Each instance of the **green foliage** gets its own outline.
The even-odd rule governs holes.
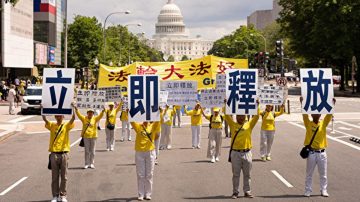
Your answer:
[[[167,60],[167,62],[174,62],[175,60],[174,56],[170,55]]]
[[[68,30],[68,57],[69,67],[73,67],[78,68],[88,67],[90,62],[91,62],[97,57],[100,48],[102,44],[101,42],[102,36],[101,25],[95,17],[88,17],[76,15],[73,23],[69,25]]]
[[[190,59],[186,56],[188,55],[183,55],[181,59],[181,61],[186,61]]]

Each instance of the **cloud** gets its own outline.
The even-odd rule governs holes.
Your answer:
[[[272,8],[272,0],[174,0],[181,10],[184,17],[184,21],[192,36],[200,34],[204,39],[218,39],[225,35],[229,34],[241,25],[246,24],[246,17],[256,10]],[[151,37],[155,32],[155,24],[161,8],[166,4],[167,0],[76,0],[72,1],[68,1],[69,17],[70,23],[75,15],[96,16],[102,24],[108,14],[112,12],[129,10],[133,13],[129,15],[114,15],[108,20],[109,25],[114,24],[142,23],[142,27],[130,27],[129,29],[135,33],[145,32],[147,37]]]

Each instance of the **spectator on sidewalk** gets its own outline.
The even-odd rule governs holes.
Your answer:
[[[11,85],[10,88],[7,100],[9,101],[9,114],[11,115],[15,114],[14,111],[15,106],[15,102],[16,96],[17,94],[15,90],[15,86],[13,85]]]
[[[105,109],[103,109],[99,115],[95,116],[94,117],[94,113],[95,113],[93,109],[88,109],[87,112],[87,116],[82,115],[76,106],[74,106],[76,114],[82,123],[83,124],[81,136],[82,137],[84,142],[85,156],[85,164],[84,169],[86,169],[90,167],[91,169],[95,169],[94,163],[96,144],[97,139],[98,135],[97,130],[97,125],[103,116],[105,111]]]
[[[55,115],[56,122],[51,122],[47,120],[46,116],[42,116],[45,123],[45,127],[50,131],[49,150],[51,153],[49,158],[51,167],[52,175],[52,181],[51,186],[53,198],[50,202],[67,202],[67,189],[66,191],[68,177],[67,177],[69,157],[68,153],[70,152],[70,141],[69,134],[70,130],[74,128],[75,113],[73,114],[70,121],[64,123],[64,115]],[[59,178],[62,180],[59,183]]]

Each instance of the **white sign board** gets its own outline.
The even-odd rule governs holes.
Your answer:
[[[160,91],[160,96],[159,98],[160,100],[159,103],[160,101],[160,105],[164,110],[167,104],[169,92],[167,91]]]
[[[219,107],[223,107],[224,105],[224,100],[226,96],[226,90],[224,89],[203,89],[205,90],[201,90],[201,100],[200,98],[201,104],[202,106],[208,108]]]
[[[169,92],[168,97],[167,104],[170,105],[185,105],[194,106],[197,102],[198,99],[197,94],[197,81],[162,81],[161,86],[161,90],[167,91]]]
[[[128,85],[129,89],[128,95],[129,97],[129,122],[147,122],[160,121],[159,99],[160,87],[159,76],[156,75],[136,76],[133,75],[129,77]]]
[[[325,69],[300,69],[301,85],[301,94],[303,98],[302,109],[302,113],[309,114],[334,114],[334,107],[333,103],[334,93],[332,75],[332,69],[327,68]]]
[[[260,104],[269,105],[282,105],[284,102],[284,87],[276,86],[261,86],[259,89],[259,94]]]
[[[71,68],[66,69],[62,68],[45,68],[43,71],[43,78],[42,101],[42,115],[72,115],[72,107],[71,105],[73,101],[74,93],[75,69]]]
[[[258,106],[256,102],[257,98],[258,82],[258,69],[233,69],[226,71],[226,96],[227,100],[226,107],[226,114],[231,115],[256,115]]]
[[[76,104],[77,108],[82,109],[104,109],[105,104],[106,100],[106,95],[105,97],[106,92],[105,91],[93,90],[79,90],[77,91]]]
[[[217,74],[216,79],[216,89],[226,89],[226,74]]]
[[[106,91],[106,102],[120,102],[121,98],[122,100],[121,87],[119,86],[114,86],[116,87],[111,87],[97,88],[102,91]]]

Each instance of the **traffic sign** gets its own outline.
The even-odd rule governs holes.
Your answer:
[[[285,87],[287,84],[287,79],[284,77],[277,77],[276,80],[277,85],[283,87]]]

